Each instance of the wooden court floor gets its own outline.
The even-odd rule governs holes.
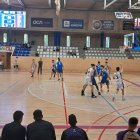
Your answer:
[[[38,76],[37,73],[33,79],[28,72],[0,72],[0,132],[3,125],[12,121],[12,115],[15,110],[22,110],[24,113],[24,118],[22,124],[27,125],[33,121],[32,112],[36,109],[41,109],[44,115],[44,119],[52,122],[55,126],[56,130],[57,140],[60,140],[62,131],[67,127],[67,116],[72,113],[77,116],[78,123],[77,125],[85,129],[87,133],[90,140],[115,140],[116,134],[119,131],[127,127],[127,119],[133,116],[140,118],[140,73],[124,73],[125,92],[125,96],[126,100],[124,101],[121,100],[121,94],[119,93],[116,98],[115,102],[112,102],[112,95],[115,91],[115,84],[112,79],[110,87],[110,91],[108,94],[105,85],[103,90],[102,96],[98,96],[96,99],[92,99],[90,93],[90,88],[88,87],[86,91],[86,96],[80,96],[81,89],[84,83],[84,74],[80,73],[81,74],[64,74],[64,82],[58,81],[55,79],[49,80],[50,73],[46,73],[41,76]],[[96,89],[95,92],[97,94]]]

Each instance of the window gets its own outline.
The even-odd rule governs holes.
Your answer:
[[[28,34],[24,34],[24,44],[28,43]]]
[[[90,45],[90,36],[87,36],[86,39],[86,47],[88,47],[89,49]]]
[[[69,47],[70,47],[71,41],[71,36],[67,36],[66,41],[66,46]]]
[[[106,37],[106,48],[110,48],[110,37]]]
[[[7,43],[7,33],[3,33],[3,42],[6,43]]]
[[[44,46],[48,46],[48,35],[44,35]]]

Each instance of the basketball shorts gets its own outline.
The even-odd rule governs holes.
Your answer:
[[[92,85],[96,85],[97,84],[95,78],[92,78]]]
[[[63,69],[57,69],[58,74],[59,73],[63,73]]]
[[[88,85],[92,85],[92,83],[90,79],[91,78],[86,77],[85,80],[85,84]]]
[[[102,79],[101,82],[101,84],[104,84],[109,85],[109,80],[105,79],[107,80]]]
[[[52,69],[52,72],[55,73],[56,73],[56,69]]]
[[[124,85],[123,82],[116,82],[116,88],[118,89],[122,89],[120,90],[124,89]]]

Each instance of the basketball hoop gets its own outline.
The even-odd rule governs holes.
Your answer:
[[[140,0],[137,1],[139,2],[133,3],[131,2],[134,0],[129,0],[129,9],[140,9]]]

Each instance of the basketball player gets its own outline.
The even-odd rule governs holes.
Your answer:
[[[63,64],[60,59],[59,57],[56,63],[56,69],[58,77],[58,81],[60,80],[60,76],[62,81],[63,81]]]
[[[124,86],[123,82],[122,73],[123,69],[119,67],[116,67],[116,72],[114,74],[113,79],[117,80],[116,81],[116,95],[119,91],[120,89],[122,92],[122,100],[124,101],[125,100],[124,95]],[[113,100],[114,102],[115,99],[115,95],[114,93]]]
[[[52,75],[55,79],[56,71],[56,65],[53,59],[52,61],[51,74],[50,80],[52,77]]]
[[[92,84],[92,86],[95,86],[98,92],[98,95],[101,95],[99,91],[98,85],[97,85],[95,77],[98,75],[97,70],[95,65],[93,63],[93,73],[91,78]]]
[[[103,84],[106,84],[108,93],[109,91],[109,78],[108,74],[105,69],[105,66],[101,65],[101,72],[100,76],[102,76],[101,83],[100,82],[101,90],[102,91]]]
[[[96,64],[96,68],[98,75],[99,81],[100,83],[100,79],[101,67],[100,62],[99,60],[97,66]]]
[[[34,59],[32,60],[31,71],[31,77],[34,77],[34,74],[37,66]]]
[[[105,70],[108,74],[109,80],[111,80],[110,75],[111,69],[109,65],[108,66],[108,62],[107,58],[105,64],[104,68]]]
[[[88,69],[86,73],[86,77],[85,80],[86,80],[84,85],[83,85],[83,88],[81,92],[81,96],[84,96],[86,94],[84,93],[86,88],[89,85],[91,87],[91,96],[92,98],[96,98],[96,96],[94,95],[94,92],[93,92],[93,85],[92,85],[92,81],[93,80],[92,77],[94,73],[94,67],[96,66],[94,64],[91,64],[91,67],[89,68]],[[94,84],[96,84],[94,83]],[[95,82],[95,81],[94,81]]]

